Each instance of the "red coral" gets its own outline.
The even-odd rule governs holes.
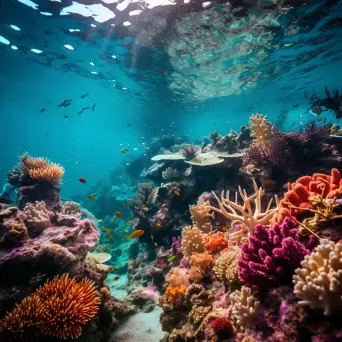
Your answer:
[[[226,338],[230,336],[233,332],[233,327],[229,320],[227,318],[223,317],[217,317],[215,320],[211,321],[211,325],[216,335],[220,338]]]

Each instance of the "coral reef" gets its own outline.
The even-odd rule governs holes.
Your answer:
[[[205,248],[204,246],[205,244],[205,236],[201,230],[195,226],[194,227],[188,226],[183,229],[182,234],[182,244],[181,248],[184,255],[190,256],[192,253],[196,252],[200,253],[204,252]]]
[[[172,181],[179,180],[179,179],[181,176],[182,175],[181,172],[176,169],[169,167],[162,172],[162,178],[167,181]]]
[[[251,135],[253,138],[253,145],[259,146],[263,146],[267,145],[270,141],[273,132],[272,125],[271,123],[267,121],[267,117],[260,114],[253,114],[255,115],[251,115],[250,119],[251,123]]]
[[[33,233],[37,232],[40,233],[46,228],[51,225],[51,218],[54,214],[46,208],[45,202],[41,201],[41,202],[36,201],[34,204],[30,203],[26,204],[23,210],[25,217],[24,222],[25,220],[26,225],[29,229],[29,231]]]

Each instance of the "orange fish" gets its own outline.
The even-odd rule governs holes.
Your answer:
[[[136,230],[129,235],[130,236],[125,236],[126,239],[138,238],[144,234],[144,231],[142,230]]]
[[[106,228],[102,230],[102,232],[107,233],[111,232],[111,229],[110,228]]]
[[[125,203],[123,201],[122,204],[123,209],[127,208],[126,207]]]
[[[95,200],[95,197],[92,195],[88,195],[88,198],[92,200]]]
[[[176,196],[180,196],[180,195],[179,191],[174,191],[174,193]]]
[[[220,228],[223,230],[221,231],[226,232],[228,230],[227,227],[224,226]]]
[[[116,272],[120,269],[116,267],[117,268],[113,268],[112,271],[112,272]]]
[[[78,179],[81,183],[86,184],[86,179],[82,177]]]
[[[163,226],[159,223],[158,222],[155,226],[158,228],[161,228]]]
[[[112,279],[115,281],[116,281],[121,278],[120,277],[120,276],[116,276]]]
[[[108,240],[112,241],[113,240],[113,236],[108,236]]]
[[[116,211],[115,214],[117,217],[122,218],[122,213],[120,211]]]

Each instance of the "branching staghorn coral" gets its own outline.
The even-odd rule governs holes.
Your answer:
[[[267,225],[277,210],[277,208],[271,208],[273,200],[272,198],[265,211],[262,211],[262,197],[264,193],[262,187],[258,188],[256,183],[253,179],[254,194],[250,196],[247,195],[246,191],[239,186],[239,193],[244,205],[238,204],[237,193],[235,195],[235,201],[230,201],[230,194],[229,189],[224,197],[224,191],[222,191],[220,200],[216,194],[212,192],[218,202],[219,208],[208,205],[207,208],[221,214],[231,221],[231,225],[233,228],[236,224],[240,224],[248,228],[248,233],[252,234],[254,227],[258,224],[262,224]]]
[[[187,226],[183,228],[182,235],[182,243],[181,247],[182,251],[185,256],[189,256],[193,253],[195,252],[202,253],[205,251],[204,244],[205,246],[205,239],[206,235],[197,227],[195,227]]]
[[[242,286],[241,290],[237,290],[229,296],[231,302],[232,314],[234,320],[241,330],[245,330],[252,326],[254,320],[259,311],[260,307],[260,303],[253,295],[251,289],[245,286]]]
[[[300,298],[299,304],[313,308],[323,310],[325,315],[330,316],[334,313],[342,310],[342,244],[333,242],[323,238],[316,249],[309,255],[307,255],[301,263],[301,268],[297,269],[293,278],[293,283],[295,284],[294,291],[295,295]]]
[[[209,201],[199,201],[198,200],[197,205],[190,205],[189,208],[191,215],[191,219],[194,226],[196,226],[201,229],[204,233],[208,233],[212,230],[211,219],[214,219],[214,213],[210,213],[210,209],[208,208],[210,205]]]
[[[50,219],[54,214],[46,208],[46,205],[44,201],[37,201],[33,204],[29,203],[24,207],[25,221],[30,233],[31,232],[40,232],[47,228],[51,223]]]
[[[61,185],[61,178],[64,174],[64,168],[56,163],[52,163],[48,160],[40,157],[38,158],[31,157],[26,153],[21,156],[21,161],[20,168],[24,174],[29,175],[33,179],[40,181],[46,181],[51,183],[55,185]]]
[[[225,281],[229,284],[236,284],[238,281],[238,265],[240,258],[241,260],[242,255],[241,251],[239,247],[235,246],[230,248],[227,252],[220,256],[215,260],[215,265],[213,268],[213,272],[217,278],[221,281]]]
[[[252,144],[259,146],[263,146],[268,144],[272,135],[273,126],[269,121],[268,123],[267,117],[260,114],[253,114],[255,115],[251,115],[250,122],[251,120],[251,129],[252,131],[251,135],[254,139]]]
[[[73,216],[80,219],[82,217],[83,213],[80,207],[80,204],[76,202],[71,201],[67,201],[63,203],[62,208],[62,214],[67,215]]]
[[[167,181],[172,181],[179,180],[182,174],[181,173],[179,170],[169,167],[167,167],[162,173],[162,178]]]
[[[134,198],[128,199],[128,202],[131,208],[135,208],[136,207],[141,208],[145,208],[150,209],[153,205],[155,198],[156,192],[157,190],[152,183],[148,182],[149,183],[140,183],[138,186],[138,192],[136,197]]]

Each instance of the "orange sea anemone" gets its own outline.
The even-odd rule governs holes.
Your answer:
[[[228,240],[224,233],[222,232],[218,232],[214,234],[207,237],[205,245],[205,249],[209,252],[212,253],[216,253],[221,250],[227,247],[228,247]]]
[[[100,298],[96,291],[94,284],[90,281],[85,279],[78,283],[73,279],[66,274],[47,282],[34,293],[15,306],[12,312],[8,313],[4,319],[0,320],[0,333],[8,333],[15,338],[29,332],[31,328],[35,328],[39,331],[41,335],[56,337],[61,339],[74,338],[81,336],[83,327],[98,311],[100,302]]]
[[[56,163],[52,163],[49,161],[41,157],[37,158],[32,157],[25,153],[21,158],[21,163],[20,168],[24,173],[29,175],[32,179],[50,182],[55,185],[60,185],[61,181],[61,178],[64,174],[64,168]]]

